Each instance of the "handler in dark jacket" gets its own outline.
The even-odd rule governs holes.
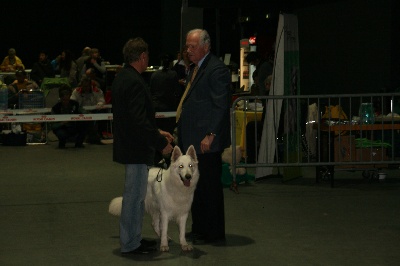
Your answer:
[[[125,184],[120,222],[120,241],[122,254],[137,254],[155,251],[155,241],[147,241],[143,239],[141,233],[144,210],[144,203],[147,187],[148,165],[152,165],[156,149],[165,154],[171,153],[173,148],[170,143],[174,140],[171,134],[156,128],[155,113],[152,104],[150,89],[141,75],[147,68],[149,59],[147,42],[140,38],[128,40],[123,49],[125,67],[117,74],[112,85],[113,127],[114,140],[113,149],[113,161],[125,164]]]

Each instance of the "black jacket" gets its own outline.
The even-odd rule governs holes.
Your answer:
[[[30,75],[31,79],[32,79],[39,85],[41,85],[41,83],[45,77],[52,78],[56,77],[55,76],[55,72],[54,69],[49,60],[47,60],[43,62],[37,62],[33,65],[31,74]]]
[[[152,165],[156,150],[162,150],[168,143],[165,137],[160,134],[156,125],[156,120],[149,87],[138,71],[129,65],[126,65],[116,76],[112,85],[113,126],[113,160],[119,163],[128,164],[143,164]]]

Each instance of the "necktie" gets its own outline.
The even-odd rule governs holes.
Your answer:
[[[198,66],[195,66],[193,73],[190,80],[187,85],[183,95],[181,98],[180,102],[177,109],[176,118],[176,122],[178,122],[182,111],[182,105],[183,101],[186,97],[187,94],[196,75],[199,68]]]

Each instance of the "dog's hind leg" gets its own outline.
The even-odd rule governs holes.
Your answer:
[[[177,222],[179,227],[179,232],[180,244],[183,251],[192,251],[193,249],[193,247],[187,243],[185,236],[186,230],[186,224],[188,216],[188,214],[184,215],[183,215],[177,218]]]

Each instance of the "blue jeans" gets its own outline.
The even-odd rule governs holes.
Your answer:
[[[148,176],[148,168],[146,164],[125,164],[125,184],[120,221],[120,236],[121,252],[129,252],[139,247],[142,239],[141,231],[142,229],[142,225],[145,208],[144,202],[147,190]]]

